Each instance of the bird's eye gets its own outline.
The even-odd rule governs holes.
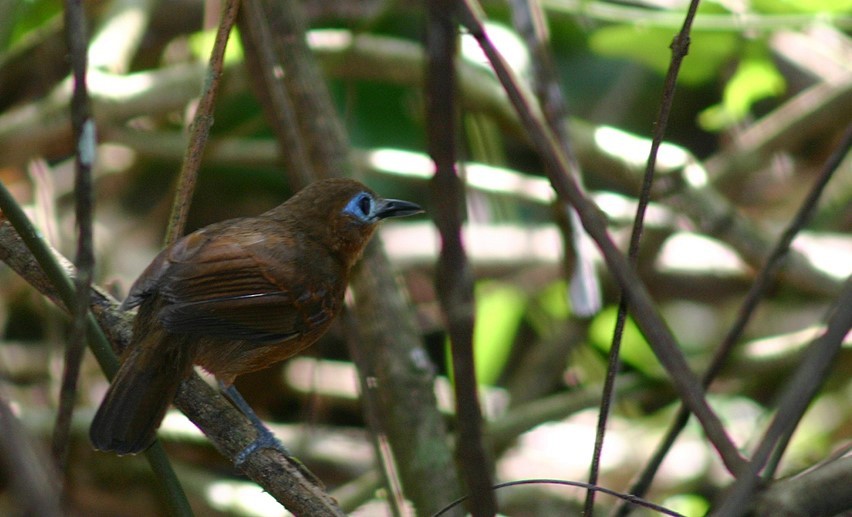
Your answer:
[[[347,213],[352,216],[361,221],[368,222],[374,210],[374,201],[370,193],[362,192],[353,197],[349,202],[344,209],[344,213]]]
[[[372,200],[369,195],[363,194],[357,202],[359,208],[364,215],[369,215],[372,210]]]

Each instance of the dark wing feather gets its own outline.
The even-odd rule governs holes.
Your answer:
[[[266,293],[245,297],[232,297],[192,302],[167,304],[159,313],[159,318],[164,327],[172,332],[213,335],[230,340],[246,340],[261,343],[279,343],[299,336],[298,322],[286,317],[291,300],[286,293]]]
[[[163,252],[135,284],[128,299],[144,298],[145,294],[157,290],[163,303],[157,317],[169,332],[213,336],[221,339],[253,341],[260,344],[281,342],[298,337],[333,316],[333,294],[326,282],[309,282],[299,266],[306,263],[300,241],[282,234],[280,226],[264,228],[271,223],[258,218],[213,225],[185,237]],[[267,236],[274,236],[274,246],[266,242]],[[163,264],[154,266],[160,260]]]

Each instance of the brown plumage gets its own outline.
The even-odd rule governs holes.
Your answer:
[[[383,199],[356,180],[334,179],[312,183],[283,204],[259,216],[221,221],[189,234],[161,252],[136,281],[121,308],[127,309],[138,306],[133,339],[122,358],[123,362],[91,424],[90,437],[96,449],[126,454],[140,452],[150,445],[181,380],[189,374],[194,363],[200,365],[229,386],[237,375],[265,367],[295,354],[314,343],[325,332],[341,308],[351,268],[359,258],[381,219],[421,213],[422,208],[410,202]]]

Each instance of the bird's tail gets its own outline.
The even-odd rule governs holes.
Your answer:
[[[95,448],[102,451],[113,451],[119,454],[134,454],[145,450],[153,443],[158,428],[170,403],[174,397],[180,382],[190,371],[192,364],[191,352],[184,341],[159,329],[147,333],[140,342],[134,341],[95,415],[90,428],[90,439]]]

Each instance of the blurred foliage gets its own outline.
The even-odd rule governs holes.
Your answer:
[[[217,30],[212,29],[190,34],[187,38],[187,44],[195,59],[202,61],[208,60],[213,49]],[[244,55],[242,45],[240,38],[239,30],[236,26],[232,31],[226,49],[224,59],[224,63],[228,65],[244,61]]]
[[[735,72],[724,88],[723,98],[721,103],[708,108],[699,115],[699,123],[708,130],[720,130],[734,125],[744,120],[751,112],[751,108],[753,104],[766,98],[778,96],[785,90],[785,80],[768,58],[748,58],[740,61]]]
[[[662,175],[637,268],[682,341],[695,370],[702,370],[738,309],[758,267],[731,238],[711,225],[742,221],[770,243],[787,223],[848,122],[837,108],[806,128],[769,125],[770,130],[790,137],[766,151],[749,131],[812,87],[834,84],[785,53],[774,36],[793,33],[826,51],[811,60],[850,73],[852,0],[756,0],[747,3],[703,2],[680,78],[667,137],[685,161]],[[587,322],[572,315],[561,256],[565,237],[554,223],[550,205],[527,186],[543,179],[542,165],[521,129],[497,110],[465,108],[460,114],[460,147],[463,160],[492,165],[513,174],[511,182],[485,181],[469,188],[466,241],[477,281],[475,344],[478,376],[496,428],[514,414],[513,400],[535,415],[508,440],[516,445],[497,460],[500,479],[527,477],[585,478],[595,410],[578,403],[568,412],[542,408],[554,397],[599,393],[620,294],[603,266],[597,268],[604,284],[605,310]],[[620,210],[605,206],[615,240],[623,244],[633,211],[641,165],[617,134],[632,136],[646,150],[681,13],[655,2],[567,2],[544,1],[556,69],[567,103],[586,185],[598,199],[620,200]],[[57,80],[67,63],[60,44],[61,3],[54,0],[15,1],[10,17],[0,17],[0,176],[65,251],[72,250],[71,146],[52,132],[68,108],[49,104],[64,91]],[[148,99],[130,116],[103,119],[97,178],[98,281],[122,295],[160,246],[192,101],[174,90],[178,107],[162,108],[166,99]],[[352,58],[344,47],[326,59],[330,89],[368,184],[384,195],[430,204],[429,189],[415,156],[425,158],[422,85],[413,78],[397,78],[393,71],[407,62],[391,52],[373,59],[370,70],[348,70],[337,62]],[[208,158],[201,173],[188,230],[230,217],[260,213],[291,195],[273,142],[266,120],[242,67],[243,51],[235,32],[228,46],[225,86],[218,101]],[[820,323],[833,297],[816,287],[783,279],[772,287],[723,377],[713,387],[715,405],[745,451],[750,451],[793,367],[800,362],[804,341],[784,341],[788,333]],[[336,378],[323,378],[321,368],[303,373],[317,388],[305,396],[278,366],[240,379],[240,388],[260,414],[278,422],[287,442],[329,487],[339,487],[374,467],[360,407]],[[49,437],[62,344],[55,313],[8,272],[0,269],[0,373],[3,394],[13,400],[36,437]],[[677,402],[662,368],[632,320],[627,320],[619,380],[637,387],[619,395],[606,448],[601,484],[624,492],[667,426]],[[95,365],[87,362],[83,375],[71,486],[81,514],[157,514],[157,489],[137,459],[106,459],[91,452],[83,432],[106,383]],[[214,32],[200,27],[204,3],[183,0],[178,7],[159,1],[128,69],[140,96],[157,85],[144,82],[158,72],[181,73],[181,65],[206,63]],[[793,438],[779,474],[795,474],[822,461],[852,437],[852,408],[848,405],[852,359],[848,344],[838,357],[836,369]],[[441,377],[451,370],[431,280],[435,251],[434,231],[422,221],[407,221],[386,241]],[[701,515],[730,481],[697,428],[689,428],[649,497],[687,515]],[[345,35],[384,36],[396,43],[419,44],[424,29],[417,3],[306,2],[314,30],[346,29]],[[239,476],[197,437],[179,426],[163,434],[201,514],[244,514],[208,494]],[[825,243],[801,239],[796,248],[832,260],[848,276],[852,225],[852,165],[847,157],[809,229]],[[703,218],[694,198],[678,197],[685,188],[678,172],[735,158],[730,175],[703,178],[730,210],[722,221]],[[689,270],[673,266],[660,251],[680,232],[699,233],[716,240],[740,260],[733,272],[694,248],[673,250]],[[513,508],[576,509],[577,492],[546,489]],[[341,328],[306,353],[322,359],[347,357]],[[139,468],[130,499],[107,471],[123,472],[127,463]],[[504,2],[484,3],[494,24],[513,33]],[[383,168],[369,162],[376,149],[414,152]],[[532,77],[530,59],[522,47],[511,63],[526,80]],[[91,2],[93,34],[111,21],[100,17],[109,2]],[[753,352],[747,340],[777,339],[772,357]],[[41,109],[48,114],[20,130],[15,124]],[[45,158],[50,173],[39,177],[31,160]],[[492,81],[486,66],[477,65],[483,85]],[[107,112],[123,101],[105,100],[97,107]],[[515,49],[522,39],[516,35],[499,44]],[[7,493],[0,493],[0,513],[10,505]],[[822,107],[814,104],[798,114],[803,118]],[[370,490],[355,505],[376,497]],[[197,90],[199,76],[186,77]],[[465,67],[478,58],[465,54]],[[38,208],[48,201],[55,213]]]
[[[669,46],[672,39],[672,30],[663,28],[645,28],[626,25],[614,25],[596,30],[589,38],[590,49],[603,56],[622,58],[640,63],[660,74],[665,74],[669,66],[670,58]],[[690,59],[685,60],[677,79],[687,85],[700,85],[714,80],[718,75],[721,68],[728,63],[740,50],[741,40],[736,34],[723,32],[695,31],[689,49]]]
[[[519,289],[511,285],[502,285],[491,282],[478,284],[475,293],[477,302],[474,335],[474,356],[478,382],[485,385],[494,385],[504,371],[525,311],[526,301],[524,293]],[[448,361],[447,372],[453,372],[450,352],[447,348],[446,356]]]
[[[26,0],[17,2],[10,12],[11,16],[3,24],[4,30],[0,32],[4,37],[0,42],[0,48],[4,53],[29,37],[33,37],[51,21],[62,15],[62,2],[55,0]]]
[[[848,0],[785,0],[781,2],[772,0],[755,0],[749,3],[752,10],[761,13],[788,14],[797,13],[808,14],[835,13],[839,14],[852,12],[852,1]]]
[[[624,363],[650,377],[661,379],[665,378],[666,374],[644,337],[632,318],[627,318],[623,333],[620,356]],[[617,306],[609,306],[599,313],[593,320],[589,329],[590,343],[608,355],[612,343],[612,338],[616,322]]]

